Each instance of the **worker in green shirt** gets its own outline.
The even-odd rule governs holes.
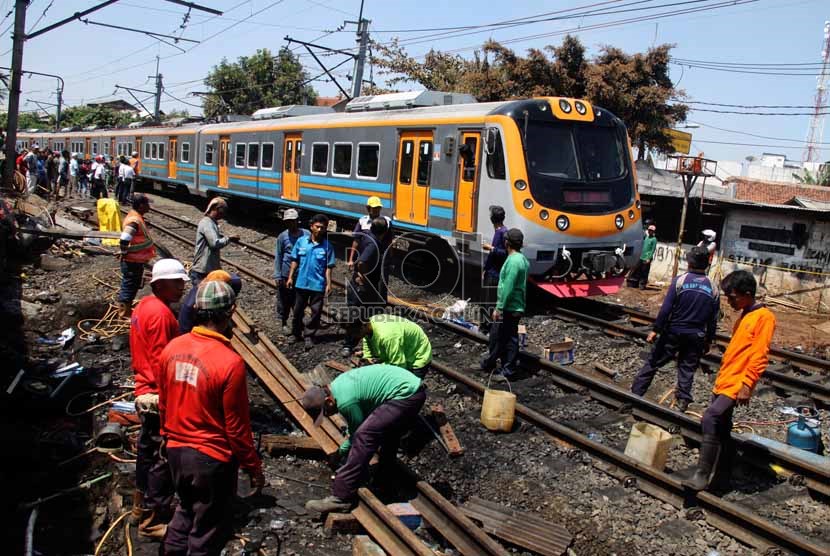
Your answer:
[[[627,281],[630,287],[639,287],[641,289],[646,289],[652,261],[656,250],[657,240],[655,235],[656,231],[656,226],[652,224],[647,227],[640,258],[637,264],[631,272]]]
[[[521,252],[523,244],[523,234],[519,229],[511,228],[505,235],[507,257],[499,274],[496,305],[492,313],[492,324],[489,339],[489,354],[480,362],[480,370],[490,371],[496,368],[497,361],[501,361],[500,375],[508,377],[515,373],[519,349],[518,340],[518,330],[519,322],[525,311],[527,282],[529,262]]]
[[[393,469],[400,439],[402,435],[415,420],[426,400],[426,391],[420,379],[406,369],[386,364],[377,364],[351,370],[338,376],[327,386],[317,386],[307,389],[300,402],[318,427],[324,416],[340,413],[348,424],[348,437],[334,455],[331,462],[334,468],[345,457],[345,463],[337,469],[332,489],[332,495],[320,500],[312,500],[306,503],[306,509],[318,512],[347,511],[355,504],[358,488],[367,479],[371,457],[380,449],[380,467],[387,471]]]
[[[363,339],[362,356],[364,361],[372,363],[383,363],[405,368],[423,380],[429,369],[429,365],[432,359],[432,348],[428,337],[419,325],[405,318],[387,314],[377,314],[364,321],[356,321],[348,332],[355,345]]]

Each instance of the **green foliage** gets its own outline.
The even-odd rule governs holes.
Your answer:
[[[800,183],[807,185],[811,185],[830,186],[830,163],[827,163],[820,166],[818,170],[815,174],[811,173],[808,169],[804,168],[803,171],[803,175],[792,173],[793,177]]]
[[[48,130],[54,128],[54,118],[51,118],[47,121],[41,119],[42,112],[20,112],[18,119],[18,129],[21,130],[36,128]],[[7,113],[3,112],[0,116],[0,128],[6,129],[8,120]]]
[[[313,104],[317,96],[313,88],[305,83],[308,77],[297,57],[289,49],[282,47],[276,57],[267,49],[259,49],[254,55],[239,57],[235,63],[224,59],[212,69],[205,79],[205,84],[210,88],[210,94],[204,97],[203,104],[204,115],[209,118],[225,114],[250,114],[261,108],[298,104]]]
[[[688,106],[671,100],[685,98],[684,92],[675,88],[669,77],[668,64],[671,45],[660,45],[644,53],[628,54],[617,48],[606,46],[592,59],[587,58],[585,48],[577,38],[567,35],[559,46],[548,45],[543,50],[531,49],[524,58],[495,41],[489,40],[470,59],[432,50],[420,61],[408,55],[395,39],[388,45],[374,44],[373,49],[376,53],[373,61],[380,69],[380,74],[391,76],[387,83],[394,86],[410,81],[431,90],[471,93],[481,102],[544,96],[561,96],[583,98],[611,111],[626,123],[633,143],[638,145],[641,158],[650,149],[662,152],[672,152],[671,141],[665,130],[686,120]]]
[[[109,128],[126,126],[135,120],[133,114],[120,112],[104,107],[75,106],[73,107],[68,107],[62,112],[61,121],[61,127],[69,127],[76,126],[83,127],[95,125]]]

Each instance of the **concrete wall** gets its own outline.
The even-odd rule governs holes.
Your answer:
[[[760,291],[771,296],[786,296],[786,300],[802,304],[811,311],[830,312],[830,221],[818,221],[809,213],[800,214],[796,211],[777,212],[736,209],[727,214],[718,254],[710,271],[710,276],[719,278],[734,270],[740,269],[752,271],[761,286]],[[650,275],[650,281],[669,283],[675,256],[675,244],[658,243]],[[794,245],[782,237],[778,240],[751,238],[740,236],[755,235],[770,230],[777,230],[791,235],[794,223],[803,224],[805,228],[804,242],[802,246]],[[680,271],[686,270],[685,253],[692,246],[688,245],[683,248],[680,260]]]

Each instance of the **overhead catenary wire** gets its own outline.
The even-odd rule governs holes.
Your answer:
[[[797,142],[803,144],[807,142],[803,139],[795,139],[761,135],[748,132],[723,128],[706,123],[700,122],[688,122],[690,123],[694,123],[698,125],[720,131],[764,139],[779,141]],[[817,144],[826,145],[830,145],[830,142],[817,143]]]

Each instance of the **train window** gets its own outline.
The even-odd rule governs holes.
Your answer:
[[[261,168],[269,170],[273,168],[274,156],[274,149],[275,147],[273,143],[266,143],[262,145]]]
[[[161,161],[165,159],[165,142],[164,144],[163,142],[158,144],[158,157]]]
[[[239,168],[245,167],[246,155],[246,144],[242,143],[237,143],[235,146],[235,166]]]
[[[294,168],[294,172],[300,173],[301,164],[302,146],[302,141],[295,141],[295,149]]]
[[[410,184],[412,177],[412,168],[414,156],[414,142],[411,140],[407,140],[402,143],[399,177],[399,182],[403,184]]]
[[[93,156],[94,156],[98,154],[98,142],[92,142],[91,147],[91,152]]]
[[[109,155],[110,146],[109,142],[105,141],[102,143],[103,153],[105,155]]]
[[[213,142],[207,142],[205,145],[204,163],[207,165],[213,165],[214,161],[214,146]]]
[[[151,154],[150,158],[153,159],[158,159],[158,150],[159,144],[157,143],[152,143],[151,146]]]
[[[181,162],[186,163],[190,162],[190,142],[183,142],[181,145]]]
[[[476,158],[478,147],[478,141],[477,137],[471,136],[465,138],[465,140],[461,150],[463,151],[461,154],[463,162],[462,171],[462,179],[469,182],[475,180],[476,164]]]
[[[285,142],[284,170],[286,172],[291,172],[292,168],[293,156],[293,150],[294,142],[289,140]]]
[[[432,141],[421,141],[419,144],[419,152],[417,174],[417,185],[428,185],[429,182],[432,158]]]
[[[358,144],[358,156],[356,173],[358,177],[374,179],[378,178],[378,167],[380,144]]]
[[[497,129],[489,128],[487,138],[487,147],[486,151],[487,157],[486,163],[488,176],[492,179],[504,180],[506,177],[506,169],[504,151],[501,136]]]
[[[326,143],[314,143],[312,146],[312,157],[311,174],[326,174],[328,169],[328,159],[329,145]]]
[[[249,143],[247,153],[247,168],[257,168],[259,164],[259,147],[260,147],[258,143]]]
[[[348,143],[336,143],[334,146],[332,172],[333,175],[347,176],[351,176],[352,148],[352,144]]]
[[[144,158],[146,159],[150,159],[151,157],[151,142],[150,144],[149,142],[144,144]]]

